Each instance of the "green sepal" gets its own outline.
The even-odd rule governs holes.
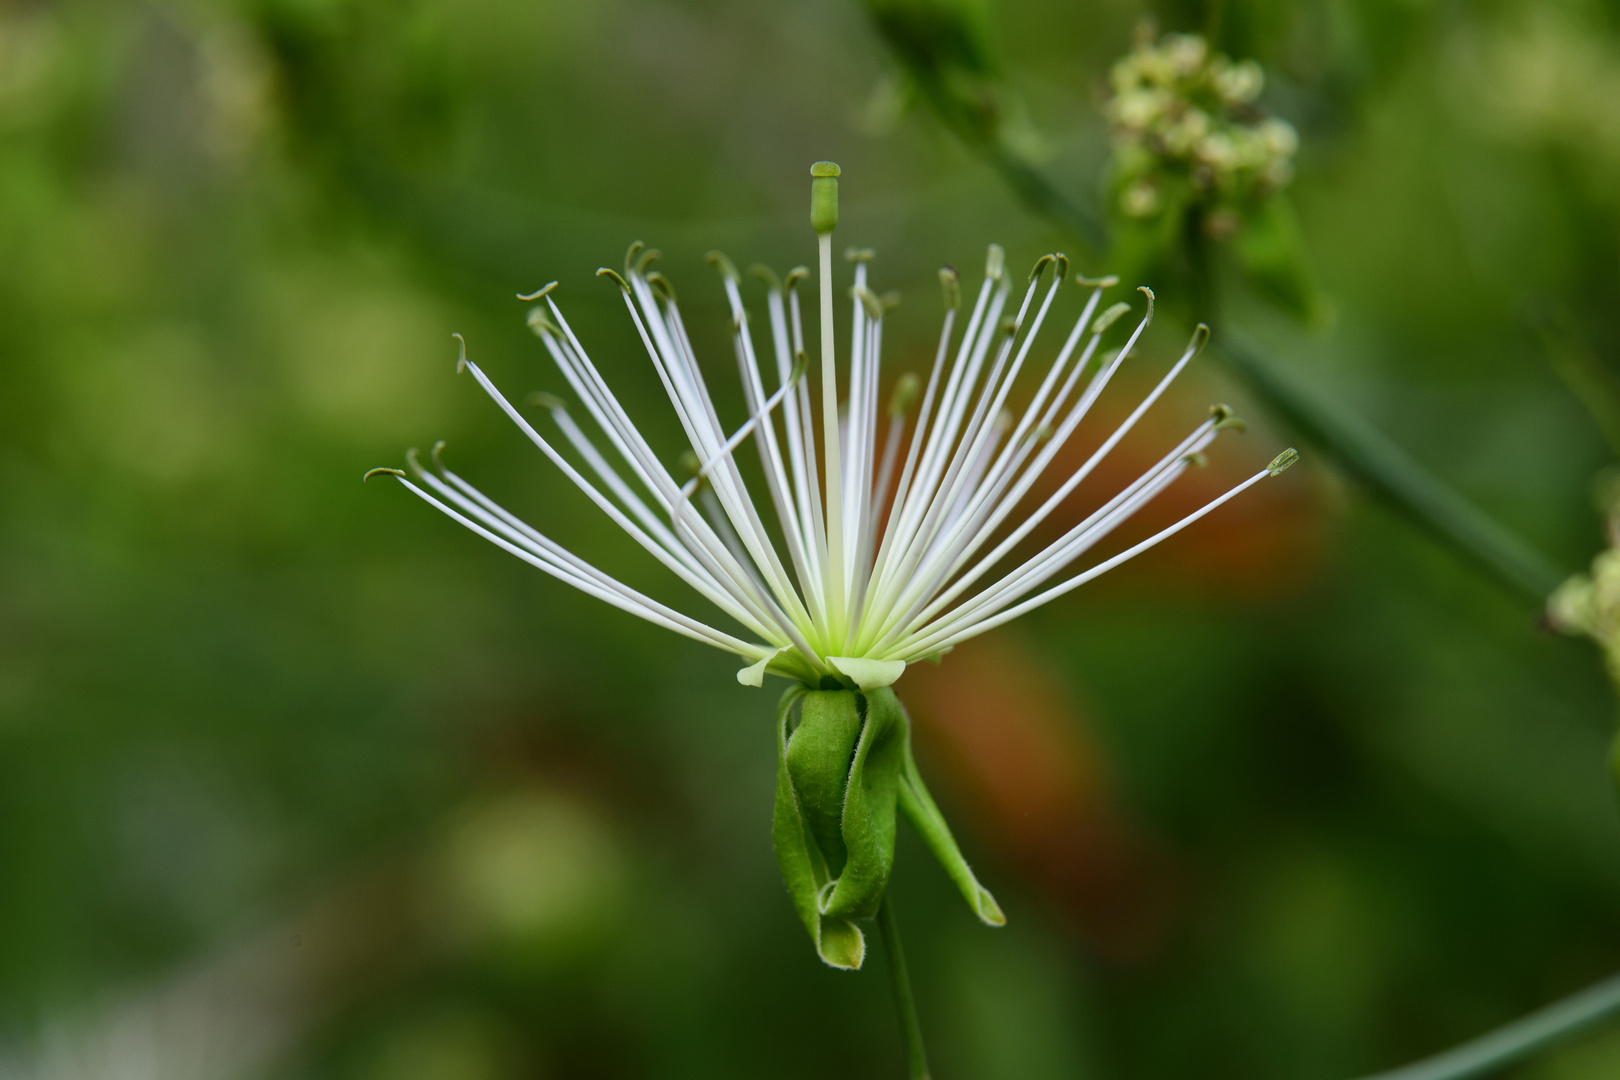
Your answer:
[[[777,720],[778,768],[773,834],[778,861],[794,904],[824,963],[849,970],[862,966],[865,938],[852,920],[876,916],[893,868],[897,812],[905,815],[984,924],[1005,925],[1005,917],[991,894],[977,881],[922,780],[911,751],[909,718],[891,688],[823,691],[794,686],[781,697]],[[794,705],[800,705],[798,725],[790,726]]]
[[[779,701],[777,724],[778,764],[772,840],[790,897],[822,960],[833,967],[852,970],[861,967],[866,944],[861,930],[846,919],[822,916],[818,897],[832,879],[800,798],[796,793],[788,765],[789,734],[788,727],[792,706],[808,692],[801,686],[790,687]]]
[[[990,926],[1004,926],[1007,920],[992,894],[979,883],[963,856],[942,815],[927,789],[915,762],[909,736],[909,720],[891,690],[878,691],[889,695],[901,716],[901,725],[906,734],[903,740],[903,763],[898,794],[898,809],[943,867],[981,921]]]
[[[859,740],[849,769],[841,816],[841,836],[846,857],[836,883],[823,901],[823,915],[850,918],[875,918],[894,863],[897,793],[904,756],[907,729],[897,698],[885,688],[858,694],[846,691],[826,693],[826,697],[838,697],[840,710],[852,705],[863,714]]]

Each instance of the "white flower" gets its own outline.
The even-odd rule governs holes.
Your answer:
[[[996,575],[1009,555],[1097,468],[1198,352],[1208,334],[1202,326],[1173,368],[1096,451],[1035,507],[1023,503],[1135,346],[1152,315],[1152,303],[1121,349],[1097,356],[1102,333],[1129,305],[1097,310],[1112,279],[1079,282],[1092,291],[1052,359],[1038,366],[1029,360],[1069,268],[1063,255],[1044,256],[1016,298],[999,247],[991,246],[984,279],[960,335],[955,271],[940,272],[950,302],[914,424],[904,415],[917,383],[897,389],[886,412],[879,401],[884,305],[868,287],[867,253],[857,253],[845,375],[835,354],[831,228],[834,216],[819,219],[819,417],[808,384],[797,270],[782,284],[767,273],[768,352],[762,365],[736,272],[718,256],[733,320],[733,342],[750,417],[729,433],[719,418],[672,292],[649,264],[657,253],[632,247],[623,276],[612,271],[656,377],[662,382],[701,466],[692,479],[680,483],[630,420],[545,287],[530,322],[599,433],[590,436],[559,401],[549,408],[561,442],[538,431],[464,352],[460,363],[536,446],[644,549],[745,630],[741,638],[650,598],[607,575],[505,510],[449,469],[390,472],[424,500],[513,554],[613,606],[746,659],[739,681],[758,686],[767,671],[818,686],[825,677],[869,689],[890,684],[914,661],[927,658],[1061,596],[1163,540],[1293,461],[1293,451],[1173,526],[1069,577],[1061,575],[1124,520],[1176,480],[1231,421],[1219,407],[1141,476],[1039,552]],[[746,482],[734,452],[751,439],[760,458],[763,484]],[[1038,298],[1040,281],[1049,267],[1057,274]],[[1013,391],[1027,370],[1035,388]]]

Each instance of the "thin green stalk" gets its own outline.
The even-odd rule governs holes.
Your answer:
[[[886,894],[879,907],[877,921],[888,964],[891,986],[902,1029],[908,1066],[909,1080],[930,1080],[925,1050],[899,934],[890,899]]]
[[[1524,1061],[1560,1042],[1620,1013],[1620,973],[1569,997],[1508,1024],[1482,1037],[1435,1056],[1402,1067],[1363,1078],[1367,1080],[1466,1080],[1484,1076]]]
[[[1408,453],[1357,416],[1309,389],[1240,334],[1222,333],[1222,344],[1215,350],[1273,412],[1334,457],[1338,464],[1388,503],[1531,602],[1540,605],[1566,576],[1520,537],[1483,512],[1413,459]]]

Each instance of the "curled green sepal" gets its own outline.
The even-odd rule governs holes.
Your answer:
[[[830,966],[848,970],[860,968],[865,952],[864,934],[849,919],[823,916],[818,897],[832,879],[805,809],[795,789],[788,763],[789,723],[793,705],[809,692],[802,686],[789,687],[779,702],[777,725],[778,765],[773,826],[773,841],[779,865],[793,903],[822,960]]]
[[[893,867],[897,813],[903,813],[944,867],[983,923],[1004,926],[1006,918],[990,893],[978,883],[922,781],[911,752],[909,720],[896,695],[886,686],[861,690],[812,691],[800,686],[791,688],[780,701],[778,720],[778,776],[773,834],[779,862],[794,903],[823,960],[834,967],[858,968],[864,955],[864,938],[851,920],[876,916]],[[794,704],[800,704],[798,724],[791,725]]]
[[[909,735],[909,721],[891,689],[870,692],[869,697],[888,694],[901,714],[902,726],[907,733],[903,743],[903,764],[898,793],[899,811],[933,853],[981,921],[990,926],[1005,926],[1006,917],[990,892],[979,883],[960,851],[943,817],[924,784],[912,753]]]

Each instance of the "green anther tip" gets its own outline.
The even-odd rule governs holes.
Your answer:
[[[1246,423],[1236,415],[1230,406],[1223,404],[1215,404],[1210,407],[1210,416],[1215,421],[1214,430],[1235,429],[1239,431],[1246,431]]]
[[[948,310],[956,310],[960,304],[960,291],[959,276],[954,267],[946,266],[941,268],[938,272],[944,298],[945,305]]]
[[[557,329],[553,323],[546,309],[540,305],[536,305],[529,310],[526,317],[527,324],[536,335],[540,336],[547,332],[555,333]]]
[[[626,293],[630,293],[630,288],[624,277],[618,272],[608,267],[600,267],[597,272],[597,276],[603,276],[611,278]]]
[[[991,243],[988,248],[986,262],[986,277],[993,281],[1000,281],[1005,271],[1005,253],[1003,248],[998,244]]]
[[[811,208],[810,217],[813,230],[820,236],[830,235],[836,228],[838,223],[838,181],[841,171],[836,162],[822,161],[812,165]]]
[[[664,275],[657,271],[653,271],[644,275],[644,280],[667,301],[674,302],[676,298],[674,289],[672,284]]]
[[[735,282],[741,280],[733,263],[724,253],[717,250],[712,250],[706,254],[705,259],[719,271],[723,277],[730,281]]]
[[[1184,459],[1187,464],[1193,467],[1199,468],[1203,468],[1207,466],[1207,457],[1201,452],[1196,452],[1186,456]]]
[[[855,263],[861,263],[871,261],[875,256],[875,249],[869,248],[858,248],[853,247],[846,249],[844,254],[847,261]]]
[[[624,275],[629,277],[637,254],[641,251],[646,248],[646,244],[640,239],[631,243],[626,252],[624,259]]]
[[[901,294],[896,290],[890,290],[878,296],[884,311],[889,311],[899,306],[901,299]]]
[[[1206,345],[1210,337],[1210,328],[1206,323],[1200,322],[1196,327],[1189,346],[1189,351],[1198,352]]]
[[[436,468],[442,473],[446,471],[441,459],[442,451],[447,444],[445,440],[441,439],[436,441],[430,451],[430,456]]]
[[[884,307],[882,299],[865,286],[858,286],[851,291],[861,303],[869,318],[879,319],[883,316]]]
[[[1040,257],[1030,272],[1028,281],[1032,283],[1036,282],[1042,274],[1047,266],[1055,262],[1058,257],[1053,254],[1046,254]],[[1067,275],[1059,275],[1059,281],[1061,277]]]
[[[452,336],[458,343],[458,357],[456,369],[458,374],[466,369],[468,365],[466,343],[464,337],[458,332],[453,332]]]
[[[516,296],[520,301],[531,302],[541,299],[554,289],[560,284],[556,281],[553,281],[538,290],[530,294],[517,293]]]
[[[1130,310],[1130,305],[1122,301],[1112,305],[1101,314],[1097,318],[1093,325],[1092,332],[1099,335],[1106,331],[1114,322]]]
[[[696,477],[702,469],[702,463],[695,452],[689,449],[682,452],[679,459],[679,464],[682,471],[690,477]]]
[[[784,287],[790,290],[794,288],[799,281],[809,276],[809,271],[807,267],[801,265],[791,268],[784,280]]]
[[[749,268],[748,273],[764,282],[769,291],[776,292],[781,291],[782,287],[781,279],[767,265],[755,263]]]
[[[808,358],[803,352],[799,352],[796,357],[788,376],[787,385],[795,385],[804,377],[808,370],[809,363]]]
[[[402,479],[406,479],[406,473],[396,468],[386,467],[378,467],[369,470],[363,474],[362,478],[363,482],[370,480],[373,476],[387,474]]]
[[[1291,447],[1281,453],[1266,467],[1270,476],[1276,476],[1287,469],[1298,460],[1299,455],[1297,450]]]
[[[560,410],[567,411],[567,403],[555,395],[541,391],[537,391],[530,394],[526,399],[526,403],[552,411]]]
[[[1076,282],[1082,286],[1098,288],[1109,288],[1118,285],[1120,280],[1117,275],[1109,275],[1097,278],[1089,278],[1082,274],[1076,273]]]
[[[897,420],[903,418],[914,403],[921,388],[921,379],[914,373],[909,372],[902,375],[896,383],[891,395],[889,413],[890,417]]]
[[[634,264],[635,272],[645,274],[649,265],[661,257],[661,250],[653,248],[649,248],[638,257]]]

